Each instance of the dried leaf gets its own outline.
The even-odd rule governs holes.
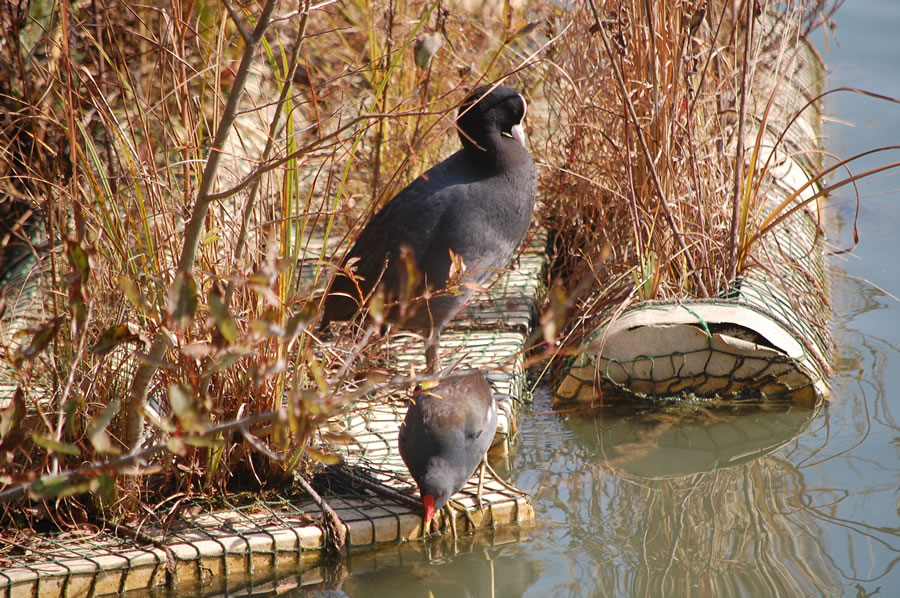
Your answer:
[[[180,436],[173,436],[168,438],[166,442],[166,446],[169,452],[176,455],[180,456],[184,456],[186,453],[186,446],[183,440]]]
[[[566,323],[567,309],[567,298],[564,290],[560,282],[555,282],[552,287],[549,294],[550,303],[546,310],[541,316],[540,321],[545,342],[549,344],[555,344],[559,331],[563,329]]]
[[[24,398],[24,393],[20,387],[17,387],[12,400],[0,413],[0,440],[4,439],[13,431],[17,428],[25,415],[26,409]]]
[[[200,409],[201,407],[200,403],[194,395],[192,389],[180,384],[171,384],[169,387],[169,397],[170,405],[175,416],[184,431],[191,433],[197,433],[205,431],[208,428],[206,420]]]
[[[322,439],[326,442],[344,445],[355,444],[356,442],[355,438],[351,435],[345,432],[324,431],[321,433]]]
[[[137,340],[140,338],[130,330],[127,324],[118,324],[105,330],[94,345],[90,347],[89,351],[93,354],[100,356],[107,354],[116,346],[123,343]]]
[[[45,350],[55,337],[65,319],[65,316],[58,316],[48,321],[35,327],[25,329],[21,333],[25,334],[30,333],[33,335],[28,345],[23,347],[21,345],[14,354],[12,360],[15,367],[18,369],[25,360],[32,360]]]
[[[87,303],[86,290],[79,277],[71,277],[68,284],[68,305],[71,316],[71,329],[73,338],[78,338],[82,332],[87,316]]]
[[[264,318],[256,319],[250,322],[250,328],[254,331],[264,336],[271,338],[283,338],[286,333],[285,329],[279,324],[273,321],[272,318],[273,314],[267,313]]]
[[[414,59],[416,64],[419,69],[425,69],[437,52],[443,45],[443,39],[439,32],[423,34],[417,37],[414,43]]]
[[[451,249],[448,249],[451,261],[448,277],[448,286],[458,281],[460,277],[464,275],[467,267],[461,255],[458,254]]]
[[[530,33],[536,29],[543,21],[541,20],[530,22],[521,27],[513,33],[507,38],[507,43],[514,40],[519,37]]]
[[[249,354],[249,350],[244,347],[232,347],[231,350],[222,355],[213,363],[211,367],[204,371],[204,375],[221,371],[230,367],[239,361],[244,357]]]
[[[118,448],[113,446],[107,433],[106,430],[113,419],[120,409],[121,404],[119,400],[114,400],[98,414],[91,421],[86,430],[88,438],[96,451],[102,454],[117,455],[121,452]]]
[[[194,359],[201,359],[206,357],[212,353],[213,349],[212,344],[205,342],[198,342],[194,343],[190,343],[181,347],[180,352],[187,357]]]
[[[26,412],[24,393],[20,387],[17,387],[12,399],[8,405],[0,412],[0,451],[5,451],[10,452],[17,448],[25,438],[25,434],[21,424]]]
[[[308,302],[297,312],[289,319],[285,329],[285,335],[289,341],[297,337],[316,316],[316,308],[313,302]]]
[[[167,305],[168,312],[176,326],[182,329],[186,329],[191,324],[198,305],[198,288],[196,282],[192,276],[179,273],[176,277],[175,281],[170,290]]]
[[[183,437],[183,441],[186,445],[210,448],[220,448],[224,447],[224,440],[219,436],[192,435]]]
[[[322,451],[311,447],[307,447],[306,452],[312,459],[324,465],[335,465],[341,462],[341,458],[340,455],[334,454],[327,454]]]

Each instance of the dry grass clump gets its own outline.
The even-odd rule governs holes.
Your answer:
[[[229,489],[278,487],[329,457],[321,452],[320,424],[370,388],[355,376],[372,330],[362,329],[326,349],[313,329],[324,280],[370,212],[457,144],[451,116],[465,91],[478,84],[510,75],[509,84],[527,90],[541,77],[539,69],[523,69],[547,39],[524,9],[467,7],[415,1],[400,5],[358,2],[212,2],[160,7],[126,1],[72,4],[35,1],[0,8],[5,37],[0,76],[0,172],[5,284],[0,304],[4,394],[0,398],[0,496],[3,523],[61,526],[101,515],[126,518],[142,512],[136,503],[173,509],[184,500]],[[416,39],[427,33],[444,41],[436,55],[415,57]],[[61,520],[46,505],[57,496],[68,496]]]
[[[783,36],[796,39],[828,18],[836,7],[831,2],[787,2],[778,4],[745,2],[593,0],[577,4],[572,13],[573,29],[554,56],[562,77],[546,88],[551,109],[565,125],[553,130],[545,148],[550,169],[543,179],[546,225],[555,232],[556,305],[570,310],[564,332],[574,345],[611,315],[611,309],[636,300],[715,297],[724,293],[747,265],[763,193],[754,174],[766,157],[751,165],[752,144],[745,144],[750,119],[762,119],[770,87],[758,85],[761,68],[790,64],[792,49]]]

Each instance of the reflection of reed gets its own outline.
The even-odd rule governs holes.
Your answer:
[[[788,596],[840,594],[843,581],[836,573],[830,552],[830,540],[819,524],[819,515],[805,507],[809,499],[804,473],[783,456],[796,448],[795,436],[805,429],[815,412],[792,412],[733,415],[713,412],[703,423],[668,413],[651,423],[645,420],[628,433],[617,431],[620,447],[611,446],[609,431],[616,421],[566,419],[562,435],[544,434],[545,441],[537,444],[537,452],[519,455],[519,465],[525,473],[517,481],[523,488],[539,488],[535,501],[538,522],[551,520],[565,531],[561,548],[571,582],[560,582],[554,591],[561,595],[698,596]],[[761,444],[756,454],[744,447],[733,453],[724,445],[720,466],[732,455],[730,467],[710,467],[697,473],[677,476],[650,475],[643,461],[679,460],[677,442],[697,449],[702,437],[723,439],[728,428],[736,441],[753,437]],[[638,461],[645,476],[627,469]],[[771,429],[774,435],[766,441],[760,429]]]
[[[829,560],[829,543],[808,513],[797,500],[802,494],[801,476],[789,463],[769,456],[746,465],[682,478],[653,481],[648,487],[615,479],[613,498],[604,510],[586,515],[599,520],[601,513],[609,529],[600,529],[601,537],[615,546],[627,569],[635,573],[628,591],[635,596],[677,596],[698,595],[721,596],[784,596],[827,595],[839,593],[841,585]]]
[[[797,478],[790,464],[771,458],[764,458],[748,465],[674,480],[667,480],[636,491],[632,484],[620,488],[619,502],[640,506],[641,517],[633,517],[629,508],[606,514],[618,523],[615,537],[626,540],[620,545],[623,555],[630,555],[631,568],[647,571],[646,575],[636,577],[637,586],[632,587],[634,595],[792,596],[833,594],[841,588],[827,559],[828,550],[815,525],[798,507],[795,498],[798,489],[791,482]]]
[[[880,583],[892,574],[900,561],[900,531],[896,523],[900,508],[897,496],[898,465],[895,448],[900,434],[900,426],[893,414],[891,397],[896,395],[887,379],[891,375],[889,364],[900,352],[895,339],[894,315],[884,309],[889,300],[883,292],[867,281],[849,276],[843,270],[832,265],[832,285],[835,290],[835,312],[840,314],[834,332],[839,349],[834,386],[836,400],[811,429],[809,438],[788,457],[804,472],[816,471],[826,485],[804,487],[803,507],[821,528],[828,528],[837,545],[831,552],[832,566],[844,579],[857,583]],[[878,317],[878,311],[889,326],[882,329],[876,326],[864,331],[857,329],[854,320],[863,316]]]
[[[506,554],[506,547],[485,545],[486,537],[476,536],[452,542],[442,539],[432,544],[413,543],[397,546],[395,556],[398,560],[396,565],[375,567],[368,571],[358,572],[354,563],[354,573],[340,585],[344,595],[356,597],[370,596],[376,598],[391,596],[430,596],[434,598],[499,598],[507,596],[523,596],[541,575],[540,565]]]

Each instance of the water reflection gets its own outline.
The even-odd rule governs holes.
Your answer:
[[[786,403],[708,407],[703,405],[677,406],[635,414],[634,408],[601,410],[593,413],[575,413],[564,417],[565,426],[571,430],[588,456],[617,475],[651,479],[673,478],[713,471],[747,462],[772,452],[794,438],[806,428],[816,411]]]
[[[830,406],[817,411],[795,410],[717,414],[711,419],[693,413],[619,416],[609,410],[585,418],[551,412],[549,397],[539,395],[533,411],[520,419],[520,438],[505,475],[534,496],[537,524],[507,539],[490,532],[460,541],[455,549],[446,539],[434,544],[416,543],[355,554],[330,567],[315,568],[248,591],[259,595],[332,596],[502,596],[841,596],[894,595],[900,584],[900,431],[896,415],[900,382],[900,304],[861,278],[870,278],[897,294],[895,204],[864,203],[861,226],[863,242],[847,267],[852,277],[839,272],[831,279],[837,353]],[[898,37],[891,32],[873,33],[872,27],[896,27],[883,13],[897,10],[896,0],[872,0],[868,3],[848,3],[838,16],[844,42],[853,26],[852,10],[876,10],[878,18],[864,26],[858,45],[875,53],[867,64],[879,85],[834,79],[828,85],[854,84],[897,96],[895,79],[883,75],[895,60]],[[845,156],[886,143],[875,139],[860,139],[860,146],[840,152]],[[868,111],[847,112],[841,118],[863,121]],[[879,130],[896,137],[897,127],[880,123]],[[846,231],[837,217],[828,219],[834,228]],[[844,206],[852,220],[852,202]]]
[[[525,472],[521,483],[540,487],[537,517],[558,520],[568,532],[559,536],[566,544],[559,556],[574,564],[573,577],[544,589],[570,596],[604,595],[653,596],[781,596],[834,594],[841,585],[828,558],[828,542],[804,507],[804,475],[778,450],[793,442],[815,416],[815,411],[784,406],[762,410],[679,410],[623,416],[609,411],[565,416],[545,415],[535,429],[523,431],[523,445],[531,434],[546,437],[555,417],[562,426],[555,449],[534,457],[536,463],[551,463],[535,479]]]
[[[341,561],[300,568],[295,571],[281,570],[277,575],[243,581],[231,580],[226,587],[209,587],[201,594],[208,597],[245,595],[263,598],[268,596],[363,597],[379,597],[418,596],[430,598],[487,598],[525,595],[543,573],[541,565],[519,558],[513,543],[490,545],[495,542],[510,542],[510,538],[502,539],[483,533],[459,538],[456,542],[447,536],[428,542],[416,542],[355,553]],[[168,598],[175,598],[175,594],[159,594]]]
[[[347,579],[342,588],[346,595],[357,597],[379,597],[411,595],[439,598],[476,598],[524,595],[541,575],[541,568],[516,557],[517,551],[501,546],[490,547],[474,544],[462,549],[447,538],[440,543],[418,544],[404,547],[401,563],[395,566],[379,569],[369,574],[355,575]]]

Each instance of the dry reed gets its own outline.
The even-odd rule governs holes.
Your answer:
[[[377,354],[372,325],[356,328],[327,347],[313,329],[323,283],[366,218],[415,176],[456,147],[451,113],[467,88],[504,77],[542,107],[529,122],[542,177],[542,221],[555,233],[552,273],[571,318],[560,326],[569,335],[595,327],[600,307],[633,298],[711,295],[726,288],[737,264],[731,209],[741,183],[736,137],[739,100],[748,94],[751,78],[742,78],[745,3],[641,1],[524,5],[518,3],[348,2],[279,6],[265,28],[268,2],[175,4],[164,7],[101,0],[95,3],[5,3],[0,15],[7,38],[0,66],[3,272],[28,274],[6,284],[0,307],[5,380],[13,385],[0,406],[0,499],[31,499],[3,505],[2,522],[62,527],[99,516],[135,517],[140,503],[174,509],[185,500],[226,490],[271,488],[328,460],[317,431],[322,422],[371,388],[359,380]],[[416,38],[439,33],[445,45],[430,59],[415,56]],[[140,446],[158,447],[172,458],[145,461]],[[60,520],[47,505],[58,496],[68,496]]]

